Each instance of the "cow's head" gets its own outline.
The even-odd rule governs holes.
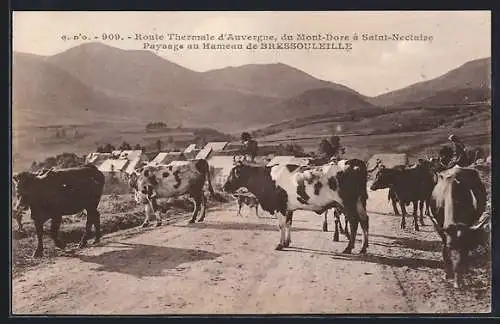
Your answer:
[[[242,187],[246,187],[250,176],[249,172],[251,168],[251,166],[243,162],[239,161],[234,163],[235,164],[231,170],[223,187],[224,192],[232,193]]]
[[[155,171],[153,167],[146,167],[135,171],[137,172],[132,173],[129,179],[129,184],[134,190],[135,194],[135,198],[138,203],[146,203],[150,200],[158,195],[156,190],[158,185],[158,181],[156,178]]]
[[[370,190],[375,190],[388,188],[393,184],[394,170],[387,168],[383,165],[380,165],[378,170],[375,176],[375,179],[370,188]]]
[[[29,198],[31,195],[33,185],[36,180],[36,175],[29,172],[22,172],[13,176],[13,180],[14,190],[13,195],[14,200],[13,213],[21,213],[29,209]]]

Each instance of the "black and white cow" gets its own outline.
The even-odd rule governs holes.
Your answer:
[[[263,209],[271,214],[278,213],[279,227],[281,235],[280,241],[275,250],[280,250],[290,245],[292,217],[295,210],[308,210],[321,214],[332,207],[336,207],[343,211],[347,218],[351,228],[349,242],[343,253],[351,253],[355,245],[355,239],[359,222],[363,231],[363,245],[359,253],[366,253],[368,245],[368,216],[366,211],[367,191],[367,170],[364,162],[356,158],[314,167],[300,167],[296,165],[260,166],[239,162],[232,169],[224,186],[224,190],[231,193],[242,187],[246,188],[257,197]]]
[[[454,279],[453,284],[455,288],[462,288],[464,284],[463,275],[468,265],[468,252],[474,248],[477,242],[474,238],[475,232],[482,228],[491,218],[491,212],[485,212],[487,204],[487,194],[485,186],[480,177],[478,171],[472,168],[464,168],[456,166],[437,174],[437,183],[432,192],[430,206],[432,215],[430,218],[442,240],[442,249],[446,279]]]
[[[190,199],[194,202],[194,209],[190,223],[194,223],[199,213],[202,212],[197,222],[201,222],[205,219],[206,200],[203,189],[206,180],[208,184],[208,189],[211,195],[215,195],[210,179],[210,174],[208,162],[203,159],[189,161],[180,165],[168,165],[146,166],[131,175],[129,182],[130,186],[134,189],[135,199],[138,204],[144,204],[145,208],[146,219],[142,225],[144,227],[148,226],[151,216],[153,210],[156,220],[156,226],[161,226],[161,221],[160,212],[158,206],[157,199],[176,197],[184,195],[189,195]]]

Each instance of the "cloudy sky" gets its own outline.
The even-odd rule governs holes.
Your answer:
[[[13,50],[43,55],[53,55],[86,41],[62,41],[61,36],[82,33],[95,36],[105,33],[120,33],[126,39],[119,41],[105,41],[106,44],[124,49],[143,49],[143,42],[126,38],[136,34],[158,34],[175,33],[188,35],[230,33],[280,36],[284,33],[330,33],[338,35],[385,34],[399,33],[432,36],[432,41],[354,41],[350,51],[330,50],[305,51],[301,50],[252,51],[220,50],[187,50],[175,51],[163,50],[155,53],[167,59],[193,70],[200,71],[252,63],[270,63],[281,62],[298,68],[316,77],[346,85],[366,95],[375,95],[406,86],[412,83],[436,77],[470,60],[491,56],[491,36],[490,11],[411,12],[407,11],[377,12],[352,12],[13,12]]]

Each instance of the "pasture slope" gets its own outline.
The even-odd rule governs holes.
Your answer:
[[[340,254],[346,244],[346,238],[341,235],[341,242],[332,242],[332,232],[321,232],[322,217],[308,212],[297,212],[294,218],[291,247],[282,251],[274,251],[279,238],[275,219],[266,214],[259,218],[248,208],[244,208],[242,217],[236,217],[236,204],[225,204],[210,208],[204,223],[187,224],[187,216],[162,227],[147,229],[134,228],[104,236],[102,244],[79,251],[58,252],[57,256],[17,274],[12,282],[12,309],[14,314],[234,314],[361,313],[408,313],[489,312],[491,296],[488,256],[475,257],[474,265],[466,276],[467,291],[455,291],[443,278],[440,244],[428,218],[417,234],[409,227],[405,230],[399,230],[400,218],[393,215],[387,200],[387,191],[369,192],[368,208],[370,217],[370,245],[366,256]],[[355,253],[359,251],[362,237],[359,233]]]

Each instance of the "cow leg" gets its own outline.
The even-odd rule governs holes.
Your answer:
[[[20,232],[24,232],[23,226],[22,222],[23,214],[22,212],[15,212],[15,218],[18,225],[18,231]]]
[[[334,213],[334,231],[333,240],[334,242],[338,242],[339,240],[339,226],[340,228],[342,227],[340,223],[339,215],[337,210],[335,208]]]
[[[365,254],[369,245],[369,218],[366,209],[366,203],[363,203],[362,198],[358,196],[358,200],[356,206],[356,213],[363,232],[363,244],[361,249],[359,253],[361,254]],[[353,236],[355,240],[356,232],[356,231],[353,231]]]
[[[413,219],[414,227],[415,231],[419,231],[418,220],[418,200],[414,200],[413,203]]]
[[[240,216],[241,218],[241,214],[242,204],[239,200],[238,205],[238,209],[237,216]]]
[[[426,199],[425,202],[425,216],[430,216],[430,199]]]
[[[341,212],[339,212],[337,216],[337,217],[339,221],[339,228],[340,234],[346,234],[347,228],[346,221],[343,227],[342,224],[340,217],[343,213]],[[345,214],[344,217],[345,219]]]
[[[43,255],[43,225],[45,221],[43,221],[39,219],[36,219],[39,217],[31,215],[34,220],[36,230],[37,238],[37,247],[33,255],[34,258],[42,257]]]
[[[285,227],[285,236],[284,247],[289,247],[289,246],[291,242],[291,228],[293,216],[293,212],[291,211],[289,212],[288,212],[286,216]]]
[[[468,257],[468,250],[464,248],[459,249],[450,249],[450,256],[454,278],[453,287],[459,289],[464,286],[464,280],[463,278],[465,267],[464,267],[467,262],[466,258]]]
[[[400,201],[401,213],[401,223],[400,227],[401,229],[405,229],[406,221],[405,222],[406,210],[405,205],[404,203]]]
[[[140,226],[144,228],[149,226],[150,222],[151,214],[151,207],[149,203],[148,203],[144,205],[145,217],[145,219],[142,225]]]
[[[280,243],[276,246],[275,250],[281,250],[284,248],[285,244],[285,236],[286,220],[287,222],[286,216],[281,213],[278,213],[278,225],[280,232]]]
[[[344,213],[344,218],[345,222],[344,227],[345,231],[344,229],[344,234],[349,242],[350,238],[348,227],[348,222],[347,218]]]
[[[420,200],[419,202],[420,218],[419,216],[420,225],[422,226],[426,225],[424,223],[424,206],[425,200]]]
[[[444,264],[445,275],[445,279],[450,279],[454,278],[454,272],[453,274],[452,264],[450,256],[450,252],[448,246],[444,243],[442,248],[442,252]]]
[[[200,201],[199,197],[192,197],[192,200],[194,204],[194,208],[193,212],[192,217],[189,222],[190,223],[194,223],[196,220],[196,218],[200,210]]]
[[[355,245],[355,239],[357,231],[359,219],[356,216],[354,212],[353,208],[346,208],[344,212],[349,221],[350,229],[351,229],[350,234],[349,241],[347,246],[342,253],[349,254],[351,253]]]
[[[328,211],[325,211],[324,214],[324,219],[322,228],[323,232],[328,232],[328,228],[327,217]]]
[[[52,218],[51,222],[50,235],[56,247],[63,249],[66,247],[66,244],[58,238],[58,232],[61,224],[62,218],[62,216],[58,216],[60,217],[56,217]]]
[[[198,222],[203,222],[205,218],[206,210],[207,199],[206,199],[205,195],[202,194],[200,203],[201,207],[201,208],[200,212],[201,216],[198,220]]]
[[[94,222],[92,218],[96,216],[94,215],[93,217],[92,213],[89,212],[87,215],[86,226],[85,231],[81,238],[80,242],[78,246],[79,248],[83,248],[87,246],[87,241],[90,235],[92,228],[92,224],[93,226]]]
[[[87,210],[87,217],[94,226],[96,235],[93,244],[96,244],[100,243],[101,235],[101,234],[100,213],[95,208],[93,209]],[[90,230],[88,234],[87,232],[87,238],[90,237]]]
[[[156,219],[156,223],[155,226],[157,227],[161,226],[162,222],[161,214],[159,206],[156,198],[152,198],[154,199],[151,199],[151,207]]]
[[[398,216],[400,215],[399,211],[397,207],[397,202],[393,199],[391,199],[391,201],[395,215]]]

